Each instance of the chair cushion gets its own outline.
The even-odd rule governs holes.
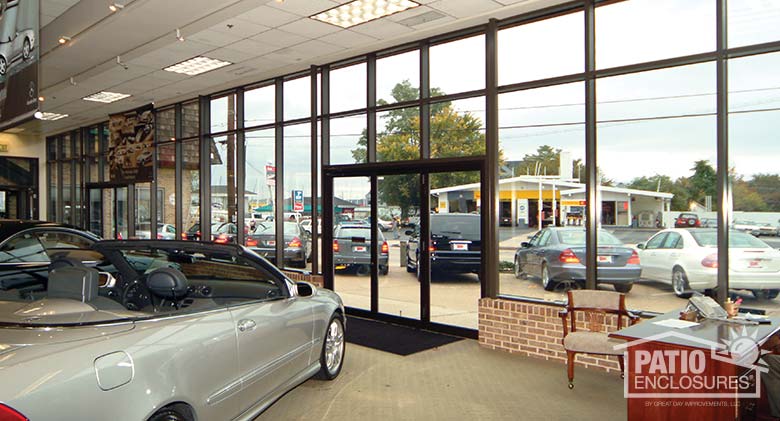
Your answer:
[[[570,291],[573,303],[570,303],[576,308],[596,308],[606,310],[612,310],[617,311],[620,307],[620,298],[622,294],[612,291],[590,290],[573,290]]]
[[[570,332],[564,339],[563,343],[566,350],[587,353],[614,355],[623,355],[623,349],[615,349],[614,347],[625,343],[624,341],[611,338],[606,333],[585,331]]]

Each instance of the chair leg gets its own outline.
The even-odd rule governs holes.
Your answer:
[[[568,385],[569,389],[573,389],[574,387],[573,381],[574,377],[574,361],[576,353],[572,351],[567,351],[567,366],[568,378],[569,382]]]
[[[621,355],[619,355],[618,358],[619,365],[620,371],[620,375],[621,379],[624,379],[625,377],[624,357]]]

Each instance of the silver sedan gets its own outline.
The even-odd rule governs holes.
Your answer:
[[[143,241],[107,241],[94,244],[94,259],[84,262],[65,257],[53,261],[47,278],[0,278],[0,415],[19,413],[19,420],[85,419],[140,420],[250,420],[283,394],[313,376],[330,380],[339,375],[343,363],[345,326],[342,300],[334,293],[303,282],[295,283],[253,252],[239,245],[218,245],[196,242],[147,240]]]

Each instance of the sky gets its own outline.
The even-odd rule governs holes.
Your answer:
[[[673,178],[690,176],[694,161],[705,159],[716,163],[716,70],[713,62],[597,80],[598,166],[608,178],[625,183],[636,177],[663,174]],[[715,2],[711,0],[633,0],[597,8],[596,18],[596,67],[605,68],[715,50]],[[780,133],[780,111],[761,111],[780,107],[780,53],[731,60],[729,68],[731,163],[740,174],[776,173],[780,146],[774,133]],[[576,83],[500,95],[500,143],[506,160],[518,160],[545,144],[571,152],[574,159],[584,159],[584,83]],[[499,85],[582,72],[584,64],[583,14],[575,13],[499,31]],[[484,88],[484,36],[480,35],[431,47],[431,84],[448,94]],[[732,0],[729,6],[729,43],[731,47],[780,40],[780,2],[773,0]],[[361,64],[331,71],[331,112],[337,112],[366,106],[366,64]],[[419,53],[414,51],[377,60],[377,97],[391,102],[391,88],[405,79],[419,86]],[[287,184],[309,190],[308,125],[285,129]],[[365,115],[331,121],[331,163],[353,163],[351,152],[365,127]],[[246,92],[247,125],[273,121],[274,86]],[[285,82],[285,119],[309,116],[309,78]],[[273,132],[257,136],[248,147],[247,188],[265,180],[265,175],[253,170],[273,160],[273,146],[261,146],[262,138],[273,143]],[[469,112],[484,120],[484,97],[453,103],[459,113]],[[364,182],[344,183],[343,195],[358,199],[369,190]],[[226,100],[212,101],[212,115],[226,116]],[[213,181],[219,180],[221,170],[213,168]],[[376,124],[381,133],[385,122],[381,117]]]

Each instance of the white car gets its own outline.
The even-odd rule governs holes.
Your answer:
[[[638,251],[642,265],[642,277],[670,284],[678,297],[688,298],[693,291],[703,291],[717,287],[718,260],[717,255],[717,229],[687,229],[668,229],[658,232],[646,242],[637,245]],[[729,288],[750,290],[758,298],[775,299],[780,293],[780,251],[771,247],[761,240],[741,231],[731,230],[729,237]]]
[[[175,225],[170,224],[157,223],[157,239],[170,240],[175,240],[176,236]],[[135,238],[140,239],[150,239],[151,235],[149,223],[138,226],[142,229],[138,230],[137,228]]]
[[[26,62],[32,58],[34,50],[36,46],[36,36],[35,31],[31,28],[17,28],[16,25],[20,5],[18,0],[7,1],[7,6],[3,13],[4,15],[0,27],[0,76],[5,76],[13,64],[18,60]]]
[[[758,236],[760,232],[760,227],[757,223],[750,221],[734,221],[731,228],[738,231],[742,231],[753,235]]]

